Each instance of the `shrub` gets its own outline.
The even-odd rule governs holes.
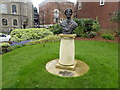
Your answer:
[[[74,21],[78,23],[78,27],[76,27],[76,29],[72,32],[78,36],[83,37],[88,37],[92,38],[96,36],[98,34],[96,33],[99,29],[100,31],[100,26],[98,21],[93,19],[88,19],[82,18],[84,19],[74,19]],[[55,24],[55,25],[49,27],[50,31],[51,31],[55,34],[59,34],[62,33],[62,28],[59,24]]]
[[[0,47],[6,47],[11,45],[8,43],[0,43]]]
[[[104,39],[113,40],[114,40],[114,37],[116,36],[109,34],[103,34],[101,35]]]
[[[74,33],[78,36],[82,37],[83,32],[83,28],[80,26],[76,27],[76,29],[72,32]]]
[[[0,54],[2,54],[6,53],[10,51],[9,49],[10,45],[9,43],[0,43]]]
[[[62,26],[61,28],[60,24],[54,24],[54,25],[49,27],[50,31],[54,33],[52,34],[58,34],[62,33]]]
[[[98,35],[97,34],[97,33],[92,31],[90,32],[85,32],[87,33],[83,34],[84,36],[82,37],[93,38]]]
[[[77,22],[78,23],[78,27],[75,29],[74,33],[78,35],[76,36],[87,37],[92,38],[96,36],[98,34],[96,33],[99,29],[100,31],[100,26],[98,21],[93,19],[88,19],[82,18],[84,19],[74,19],[76,23]]]
[[[11,41],[19,42],[22,41],[31,40],[44,38],[44,37],[49,35],[53,35],[53,33],[47,29],[43,28],[33,28],[29,29],[16,29],[11,32]]]
[[[48,36],[42,39],[30,42],[29,42],[24,45],[33,45],[42,43],[51,42],[59,41],[60,40],[58,36],[56,35],[51,35],[49,36]]]
[[[14,42],[10,41],[3,41],[3,43],[7,43],[12,44]]]
[[[120,10],[116,11],[115,11],[113,16],[110,20],[110,21],[120,23]]]

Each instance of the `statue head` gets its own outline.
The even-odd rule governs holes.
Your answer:
[[[72,15],[72,13],[73,13],[71,8],[67,8],[65,11],[65,16],[66,14],[67,19],[70,19]]]

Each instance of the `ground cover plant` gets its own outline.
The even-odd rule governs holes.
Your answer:
[[[114,40],[115,36],[111,34],[103,34],[101,35],[104,39],[113,40]]]
[[[52,42],[34,45],[27,46],[19,48],[13,51],[3,54],[2,60],[3,68],[2,66],[3,74],[3,80],[2,82],[3,88],[117,88],[118,86],[118,50],[117,43],[106,42],[94,41],[75,41],[75,48],[76,56],[75,54],[76,59],[83,61],[88,65],[90,69],[89,70],[86,74],[80,77],[70,78],[65,78],[54,75],[51,74],[46,71],[45,66],[48,61],[55,59],[59,57],[59,47],[60,43],[58,42]]]

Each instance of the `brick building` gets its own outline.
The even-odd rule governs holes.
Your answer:
[[[74,13],[74,3],[70,2],[44,2],[40,4],[39,5],[39,13],[40,25],[44,25],[51,24],[59,23],[60,22],[66,18],[64,14],[64,12],[67,8],[71,8],[73,11]]]
[[[117,30],[118,28],[118,23],[114,23],[109,20],[113,17],[115,11],[119,10],[118,9],[118,6],[120,3],[116,2],[77,2],[76,13],[76,17],[79,18],[90,18],[94,19],[98,18],[98,20],[100,23],[102,29],[105,30],[103,29],[110,30]]]

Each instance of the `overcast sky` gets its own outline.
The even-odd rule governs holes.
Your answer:
[[[42,3],[44,0],[32,0],[34,6],[38,8],[38,4]],[[75,2],[77,0],[70,0],[71,2]]]

